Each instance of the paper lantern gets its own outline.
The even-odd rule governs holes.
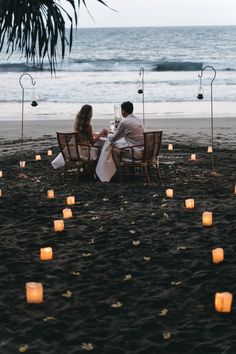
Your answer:
[[[4,176],[3,175],[3,171],[0,171],[0,177]]]
[[[206,212],[208,211],[202,213],[202,224],[205,226],[211,226],[212,224],[212,212]]]
[[[24,168],[26,165],[26,161],[20,161],[19,164],[21,168]]]
[[[47,153],[48,156],[52,156],[53,154],[52,150],[48,150]]]
[[[42,283],[31,282],[27,282],[26,285],[26,299],[27,303],[30,303],[39,304],[43,302],[43,287]]]
[[[73,211],[69,208],[65,208],[64,210],[63,208],[63,218],[66,218],[64,219],[68,218],[72,218],[73,217],[72,212]]]
[[[190,209],[194,209],[195,205],[194,199],[187,199],[186,198],[185,203],[186,208]]]
[[[221,248],[217,248],[212,250],[212,255],[213,263],[217,264],[218,263],[222,262],[224,259],[224,250]]]
[[[191,154],[191,160],[195,160],[193,161],[197,160],[196,154]]]
[[[40,259],[43,260],[52,260],[53,258],[53,252],[51,247],[48,247],[44,248],[40,248]]]
[[[54,220],[54,230],[57,232],[62,232],[64,229],[64,221],[62,220]]]
[[[227,292],[222,292],[224,293],[216,293],[215,296],[215,310],[218,312],[228,313],[231,312],[231,309],[233,297],[231,293]]]
[[[54,197],[54,190],[48,190],[47,193],[47,198],[49,199],[53,199]]]
[[[173,151],[173,144],[168,144],[168,149],[169,151]]]
[[[213,151],[213,150],[212,146],[208,146],[207,152],[210,153],[214,152]]]
[[[67,203],[68,205],[72,205],[75,204],[75,197],[73,196],[68,196],[67,199]]]
[[[166,196],[169,198],[173,198],[173,192],[174,194],[173,189],[167,189],[166,192]]]
[[[41,160],[41,155],[35,155],[35,160]]]

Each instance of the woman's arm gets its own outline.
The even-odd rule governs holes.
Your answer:
[[[92,128],[91,124],[88,131],[89,135],[89,142],[93,145],[98,141],[100,137],[105,137],[107,134],[107,130],[105,128],[103,129],[98,133],[94,134],[92,130]]]

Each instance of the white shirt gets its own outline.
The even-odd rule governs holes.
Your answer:
[[[144,131],[145,133],[142,122],[139,118],[132,114],[130,114],[125,118],[121,120],[120,124],[119,124],[116,132],[109,140],[113,143],[122,138],[124,138],[128,146],[140,145],[144,143],[143,136]]]

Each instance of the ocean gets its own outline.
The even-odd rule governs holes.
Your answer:
[[[114,103],[120,103],[126,100],[130,100],[137,104],[139,112],[141,109],[142,96],[137,93],[140,83],[141,76],[139,75],[140,67],[144,67],[144,95],[148,114],[160,108],[160,112],[171,114],[172,105],[186,103],[185,107],[189,106],[191,102],[197,103],[197,93],[199,85],[198,74],[205,65],[213,66],[216,71],[216,78],[213,84],[214,102],[221,102],[225,105],[223,111],[226,115],[229,104],[232,112],[236,95],[236,26],[214,26],[212,27],[156,27],[122,28],[84,28],[75,30],[72,52],[67,55],[63,63],[58,62],[56,77],[51,75],[48,65],[41,71],[26,62],[20,53],[14,53],[9,59],[4,52],[0,53],[0,105],[2,109],[1,119],[14,119],[11,112],[16,110],[21,101],[22,91],[19,82],[19,77],[26,72],[30,73],[36,81],[36,95],[39,102],[47,110],[38,114],[51,116],[58,115],[65,117],[82,104],[87,103],[95,104],[100,113],[111,114]],[[213,77],[213,70],[205,70],[203,74],[204,108],[210,99],[210,84]],[[34,95],[29,77],[24,76],[21,81],[25,89],[25,100],[29,102]],[[200,108],[196,108],[196,115]],[[104,108],[106,103],[108,108]]]

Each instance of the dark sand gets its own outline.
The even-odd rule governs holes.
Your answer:
[[[92,353],[103,354],[157,354],[162,353],[185,354],[236,354],[236,306],[234,301],[231,314],[219,314],[214,311],[214,292],[230,291],[236,297],[236,264],[235,260],[236,246],[236,196],[233,192],[236,183],[235,170],[236,157],[232,131],[226,128],[216,134],[224,134],[217,139],[216,166],[220,176],[214,177],[210,175],[211,157],[206,151],[209,135],[198,128],[199,134],[189,135],[188,129],[180,134],[178,129],[165,131],[160,163],[162,181],[148,186],[144,184],[142,179],[129,179],[122,185],[116,179],[107,184],[91,180],[82,180],[76,187],[73,175],[69,176],[65,185],[60,185],[50,165],[50,160],[45,153],[50,146],[56,154],[56,139],[48,134],[26,139],[25,153],[27,180],[16,179],[19,172],[18,163],[20,156],[18,139],[5,136],[1,143],[0,170],[4,171],[4,177],[0,179],[0,186],[4,196],[0,198],[1,230],[0,349],[1,354],[16,353],[20,350],[35,354],[74,354],[87,352],[82,343],[92,343]],[[25,283],[29,281],[43,282],[44,288],[44,303],[40,305],[28,305],[25,301]],[[56,235],[53,229],[53,220],[60,218],[68,195],[75,195],[77,203],[72,207],[74,218],[65,221],[65,231]],[[222,246],[225,251],[225,261],[217,265],[212,264],[211,249]],[[39,248],[51,246],[54,252],[54,260],[45,262],[39,261]],[[213,226],[208,228],[201,226],[201,213],[207,210],[213,212]],[[196,208],[191,211],[184,208],[184,200],[191,197],[195,199]],[[47,190],[54,188],[56,196],[55,200],[46,200]],[[168,200],[165,196],[165,188],[174,188],[174,198]],[[167,142],[175,142],[174,153],[167,152]],[[35,152],[42,153],[42,161],[34,161]],[[189,161],[190,153],[197,153],[197,162]],[[110,306],[118,302],[123,305],[116,308]],[[72,292],[71,297],[62,296],[68,291]]]

